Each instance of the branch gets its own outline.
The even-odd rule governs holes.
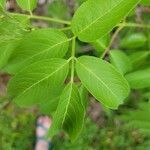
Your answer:
[[[150,25],[141,24],[133,23],[128,23],[124,22],[119,24],[118,23],[118,27],[119,27],[116,31],[112,37],[112,38],[109,45],[101,56],[102,57],[99,57],[103,59],[105,56],[109,51],[115,39],[121,30],[125,27],[141,28],[150,28]]]

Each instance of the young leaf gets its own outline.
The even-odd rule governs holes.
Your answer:
[[[52,99],[50,99],[52,94],[55,93],[58,88],[57,86],[61,86],[63,84],[66,77],[68,73],[68,64],[67,60],[54,58],[55,59],[44,60],[34,63],[24,69],[20,72],[13,78],[10,81],[8,87],[8,92],[11,99],[16,103],[21,106],[30,106],[34,104],[44,103]]]
[[[81,101],[79,93],[77,86],[73,83],[69,83],[65,88],[61,95],[59,103],[56,111],[53,118],[54,119],[53,122],[52,127],[51,127],[49,132],[49,136],[53,136],[53,135],[57,134],[57,132],[61,129],[65,130],[67,132],[73,142],[76,139],[80,133],[81,132],[84,120],[85,112],[85,106],[81,105],[83,104]]]
[[[150,68],[142,70],[141,70],[130,73],[125,76],[129,83],[132,89],[138,89],[150,87]]]
[[[31,11],[36,8],[37,2],[37,0],[16,0],[19,6],[24,10]]]
[[[56,58],[60,58],[64,57],[68,49],[68,45],[69,41],[65,35],[61,32],[57,30],[53,29],[38,29],[40,30],[36,30],[26,35],[21,41],[14,51],[12,56],[10,57],[8,66],[6,66],[5,70],[10,73],[15,73],[17,72],[26,66],[36,61],[43,59]]]
[[[124,74],[130,71],[131,71],[132,67],[131,63],[129,58],[126,54],[119,50],[113,50],[111,51],[109,57],[110,55],[110,60],[111,64],[113,64],[120,72],[120,73]]]
[[[91,42],[96,40],[102,37],[110,32],[116,25],[118,23],[126,16],[127,16],[130,11],[137,5],[140,0],[87,0],[86,2],[82,4],[76,12],[73,18],[71,26],[72,31],[74,34],[74,35],[78,36],[81,41],[87,42]]]
[[[117,109],[120,104],[122,104],[124,99],[128,96],[129,92],[129,86],[127,82],[123,76],[110,64],[98,58],[87,56],[81,56],[77,61],[76,70],[79,77],[82,83],[90,92],[93,96],[105,106],[112,109]]]

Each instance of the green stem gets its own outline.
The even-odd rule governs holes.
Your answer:
[[[124,27],[124,23],[123,22],[122,26],[118,27],[118,28],[113,35],[110,42],[108,46],[103,53],[100,58],[103,59],[105,56],[109,51],[114,41],[119,33]]]
[[[121,23],[117,25],[120,26],[129,27],[138,28],[150,28],[150,25],[141,24],[133,23],[128,22],[130,23]]]
[[[112,37],[112,38],[109,45],[108,46],[100,57],[101,58],[103,59],[105,56],[109,51],[115,39],[119,33],[124,27],[128,27],[141,28],[150,28],[150,25],[141,24],[133,23],[128,23],[125,22],[118,24],[118,28]]]
[[[16,16],[21,16],[28,17],[30,19],[34,19],[46,21],[54,22],[64,24],[70,25],[71,23],[68,21],[62,20],[60,19],[47,17],[43,16],[29,15],[25,14],[13,13],[8,13],[9,15]]]
[[[73,84],[74,80],[74,76],[75,64],[73,63],[75,63],[74,59],[75,55],[75,48],[76,38],[73,38],[72,43],[72,51],[71,55],[72,59],[71,64],[71,81]]]

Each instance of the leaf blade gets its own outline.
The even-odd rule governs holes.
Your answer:
[[[8,62],[8,64],[5,68],[6,71],[14,74],[23,68],[23,67],[28,65],[36,61],[38,61],[42,59],[56,58],[60,58],[64,57],[68,49],[68,45],[69,41],[67,37],[61,32],[57,30],[53,29],[39,29],[41,30],[36,30],[32,32],[25,36],[16,48],[13,53]]]
[[[52,136],[56,134],[59,131],[57,130],[63,129],[68,133],[72,141],[74,141],[78,136],[82,129],[84,118],[85,113],[85,109],[82,104],[77,86],[73,83],[69,83],[65,88],[63,92],[62,93],[58,107],[54,116],[54,120],[48,136]]]
[[[78,75],[82,83],[90,92],[94,97],[104,105],[109,108],[114,109],[116,109],[119,105],[123,103],[123,99],[124,99],[128,96],[129,92],[129,87],[127,82],[123,77],[113,66],[106,62],[100,59],[88,56],[83,56],[79,58],[77,62],[76,69]]]
[[[122,0],[105,0],[107,1],[99,0],[89,0],[87,1],[81,5],[77,11],[74,16],[71,24],[71,28],[74,34],[74,35],[78,36],[81,41],[87,42],[91,42],[96,40],[102,37],[113,29],[116,25],[118,23],[129,13],[129,11],[133,9],[140,0],[132,0],[128,1]]]
[[[68,67],[69,69],[68,63],[66,60],[62,59],[55,59],[54,57],[54,59],[38,61],[38,62],[32,64],[18,73],[13,79],[11,79],[8,85],[8,92],[11,98],[15,102],[19,105],[22,106],[30,106],[36,104],[42,103],[45,101],[49,100],[49,99],[53,93],[56,93],[57,87],[59,84],[60,86],[63,84],[66,77],[68,73]]]

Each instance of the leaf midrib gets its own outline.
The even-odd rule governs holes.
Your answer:
[[[69,99],[67,103],[64,115],[61,125],[61,129],[62,128],[66,118],[68,112],[68,108],[70,104],[71,98],[73,87],[73,83],[71,83],[70,91],[69,94],[69,98],[67,99]],[[83,127],[83,123],[82,125],[82,126],[79,132],[78,131],[78,136],[81,132]],[[85,112],[85,109],[82,103],[80,104],[82,105],[84,112]],[[84,120],[84,116],[82,121],[83,122]],[[84,114],[85,117],[85,113]],[[77,123],[77,120],[76,121]]]
[[[71,85],[68,99],[69,99],[67,103],[64,115],[61,126],[62,128],[65,121],[68,109],[70,101],[71,101],[71,97],[72,93],[73,83],[71,83]]]
[[[80,34],[86,30],[91,26],[97,22],[98,20],[102,18],[109,13],[115,8],[119,5],[121,4],[122,1],[121,0],[118,4],[118,5],[116,5],[109,10],[109,11],[105,13],[101,16],[96,19],[87,26],[82,30],[78,33]]]
[[[67,62],[62,65],[60,67],[50,74],[37,82],[36,82],[25,90],[18,96],[15,98],[15,99],[21,96],[35,86],[45,80],[52,76],[58,71],[63,68],[67,63],[68,65],[68,62]]]
[[[112,92],[112,96],[113,94],[115,98],[118,99],[117,97],[110,88],[106,85],[104,81],[97,76],[97,75],[92,72],[92,70],[91,70],[85,66],[85,65],[78,61],[79,64],[83,67],[90,73],[94,76],[96,77],[96,79],[100,81],[110,92],[111,94]]]

